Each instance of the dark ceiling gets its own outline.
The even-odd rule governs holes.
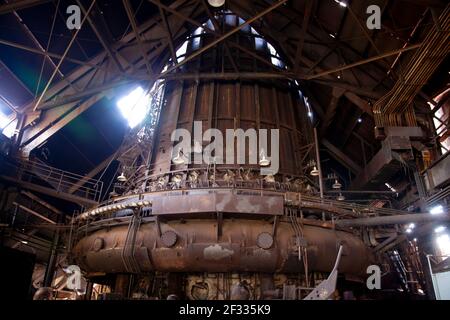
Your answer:
[[[406,1],[396,0],[346,1],[348,7],[344,7],[334,0],[315,0],[308,9],[308,1],[290,0],[251,25],[273,45],[288,65],[288,70],[301,75],[312,75],[420,42],[433,25],[433,14],[447,5],[447,1]],[[76,1],[23,1],[2,0],[0,8],[0,108],[5,115],[12,115],[15,111],[26,112],[42,92],[75,33],[66,28],[66,8]],[[378,150],[379,144],[373,134],[374,122],[372,115],[366,112],[396,81],[413,53],[409,51],[309,80],[299,80],[314,109],[320,130],[320,138],[328,140],[361,167]],[[114,98],[104,97],[52,135],[33,152],[51,165],[83,175],[89,172],[118,148],[128,125],[116,108]],[[90,17],[97,30],[85,22],[51,84],[62,83],[71,74],[102,52],[105,44],[111,48],[134,30],[122,1],[98,0],[93,7]],[[138,27],[145,25],[156,25],[154,38],[140,40],[155,43],[156,53],[149,60],[154,70],[160,70],[170,58],[170,50],[158,8],[152,1],[132,0],[130,4]],[[201,24],[209,19],[202,0],[160,1],[171,10],[180,12]],[[263,0],[250,1],[226,0],[225,8],[247,20],[272,5],[275,1]],[[172,32],[174,46],[178,47],[197,26],[166,9],[166,16]],[[428,97],[437,93],[448,81],[448,58],[423,90]],[[373,3],[382,8],[382,30],[365,30],[366,8]],[[324,158],[340,172],[345,171],[345,166],[324,150]],[[418,98],[417,105],[425,105],[426,99]],[[90,6],[91,1],[81,1],[85,9]],[[46,57],[42,52],[50,52],[54,57]],[[361,144],[366,146],[365,153],[361,149]],[[333,93],[338,96],[333,103]],[[342,94],[341,88],[348,90]]]

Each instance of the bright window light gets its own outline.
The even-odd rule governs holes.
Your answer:
[[[0,129],[0,130],[2,133],[4,135],[9,138],[11,138],[15,133],[16,132],[17,120],[14,120],[6,126],[6,127],[2,129],[4,130]]]
[[[441,233],[447,228],[444,226],[438,226],[435,230],[434,229],[435,233]]]
[[[211,30],[215,30],[214,26],[211,20],[208,20],[207,22],[202,25],[205,26]]]
[[[185,41],[182,45],[176,52],[176,54],[178,62],[179,63],[185,59],[185,55],[187,51],[188,41]]]
[[[255,35],[260,36],[260,35],[252,26],[251,28],[251,33]]]
[[[127,119],[129,125],[132,129],[136,126],[144,119],[148,112],[150,107],[150,96],[146,93],[142,87],[137,87],[127,95],[120,99],[117,103],[118,107],[125,119]]]
[[[284,67],[284,63],[280,60],[280,57],[278,53],[274,47],[269,43],[267,41],[267,45],[269,49],[271,56],[272,56],[271,59],[272,64],[281,68]]]
[[[430,209],[430,214],[435,215],[444,213],[444,209],[442,205],[437,205]]]
[[[445,255],[450,255],[450,238],[448,234],[441,234],[436,238],[436,242],[441,255],[447,256]]]
[[[8,117],[1,112],[0,113],[0,129],[4,129],[9,123],[10,121]]]
[[[258,50],[260,50],[264,48],[265,46],[266,41],[262,38],[259,37],[255,37],[255,48]]]

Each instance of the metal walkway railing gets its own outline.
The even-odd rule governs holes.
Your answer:
[[[28,185],[33,185],[37,188],[48,188],[54,190],[57,194],[66,195],[69,200],[71,197],[89,200],[85,203],[95,203],[100,201],[103,187],[103,182],[70,172],[47,165],[40,161],[35,161],[20,159],[3,159],[2,166],[0,174],[5,178],[7,177],[11,180]]]

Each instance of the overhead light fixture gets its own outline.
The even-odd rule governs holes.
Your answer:
[[[109,196],[112,198],[117,197],[119,195],[114,189],[113,191],[109,193]]]
[[[357,121],[358,123],[362,123],[362,118],[358,118]]]
[[[340,5],[342,7],[347,7],[347,3],[339,0],[333,0]]]
[[[186,164],[184,163],[186,162],[183,155],[182,154],[181,148],[178,152],[177,156],[175,156],[172,160],[172,162],[176,165]]]
[[[123,172],[117,177],[117,180],[120,182],[126,182],[127,180],[127,179]]]
[[[225,1],[226,0],[208,0],[208,3],[213,7],[220,7],[224,5]]]
[[[395,192],[396,194],[397,190],[388,183],[385,183],[385,186],[393,192]]]
[[[415,228],[415,224],[413,223],[411,223],[407,226],[406,233],[412,233],[413,229]]]
[[[343,186],[342,185],[338,180],[339,179],[335,179],[335,181],[333,185],[332,186],[333,189],[339,189]]]
[[[270,164],[270,160],[266,157],[264,149],[261,149],[260,156],[259,165],[263,167],[271,165]]]
[[[336,200],[340,201],[344,201],[345,200],[345,196],[342,195],[342,193],[338,193],[340,194],[337,196]]]
[[[24,244],[28,244],[28,241],[22,240],[21,243]]]
[[[316,166],[314,166],[310,173],[311,176],[319,176],[319,172]]]
[[[433,207],[429,210],[430,214],[435,215],[442,214],[444,213],[444,209],[442,205],[437,205]]]

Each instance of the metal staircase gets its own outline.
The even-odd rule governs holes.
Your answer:
[[[406,268],[399,253],[395,250],[391,251],[390,250],[387,254],[394,272],[398,279],[402,288],[405,292],[409,292],[408,279],[407,269]]]

